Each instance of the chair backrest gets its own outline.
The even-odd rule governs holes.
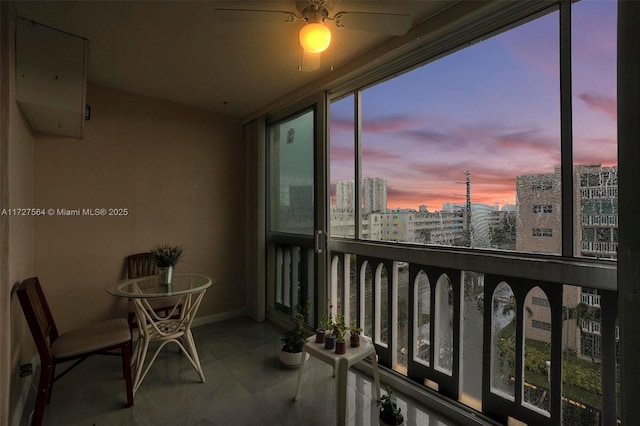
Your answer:
[[[49,307],[37,277],[32,277],[22,281],[17,290],[17,295],[35,343],[43,364],[52,359],[50,346],[58,337],[58,331]]]
[[[140,253],[127,256],[127,270],[128,278],[131,279],[146,276],[157,275],[157,263],[153,254],[148,252],[146,253]]]

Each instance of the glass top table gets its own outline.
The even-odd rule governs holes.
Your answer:
[[[205,380],[191,331],[191,325],[200,304],[207,289],[217,283],[217,279],[200,274],[188,273],[177,273],[170,284],[162,283],[159,275],[140,277],[119,282],[108,287],[107,292],[118,297],[127,298],[133,302],[139,332],[133,354],[132,365],[135,372],[133,387],[134,395],[163,347],[167,344],[173,342],[179,346],[182,352],[188,359],[204,384]],[[162,316],[154,310],[149,301],[158,298],[171,298],[173,306],[168,313]],[[150,360],[146,361],[151,342],[160,342]]]
[[[200,292],[216,284],[217,280],[201,274],[185,273],[175,273],[171,284],[163,284],[160,279],[160,275],[141,277],[120,282],[112,285],[106,290],[111,294],[115,296],[124,297],[133,299],[138,298],[148,298],[171,297]]]

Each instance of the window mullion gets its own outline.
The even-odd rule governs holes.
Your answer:
[[[361,108],[361,90],[354,90],[354,120],[355,124],[354,133],[354,145],[355,156],[354,160],[355,174],[354,190],[355,194],[354,216],[354,238],[357,240],[362,238],[361,221],[361,205],[362,201],[361,196],[362,192],[361,188],[362,176],[361,165],[362,167],[362,152],[361,135],[362,131]]]
[[[561,137],[561,199],[562,205],[561,209],[562,245],[562,255],[568,257],[574,257],[574,205],[573,164],[572,141],[573,137],[572,126],[572,75],[571,52],[571,2],[560,2],[560,9],[560,113],[561,127],[560,131]]]

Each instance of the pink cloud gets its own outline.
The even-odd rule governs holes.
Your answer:
[[[600,138],[602,139],[591,139],[581,140],[574,145],[574,163],[579,164],[593,164],[598,163],[607,166],[617,165],[617,143],[616,139]]]
[[[363,132],[372,133],[386,132],[396,130],[404,130],[413,125],[414,124],[414,120],[406,116],[391,115],[381,118],[371,118],[363,120]]]
[[[559,139],[555,139],[541,135],[539,130],[534,129],[525,131],[511,132],[497,136],[498,144],[501,148],[514,149],[521,149],[532,150],[541,153],[552,154],[559,154],[560,148]]]
[[[354,155],[353,142],[351,142],[351,146],[344,147],[342,146],[334,146],[333,143],[330,149],[330,156],[332,162],[337,161],[352,161],[353,163]]]
[[[331,115],[331,131],[344,131],[353,132],[354,126],[354,122],[353,118],[343,118],[337,115]]]
[[[583,93],[578,96],[589,108],[604,113],[608,116],[613,120],[617,120],[617,102],[615,98],[595,93]]]
[[[397,154],[388,152],[383,150],[372,148],[363,148],[362,153],[363,162],[367,162],[386,161],[399,159],[399,156]]]

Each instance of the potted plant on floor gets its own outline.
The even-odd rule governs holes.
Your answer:
[[[184,251],[182,247],[178,245],[162,244],[158,244],[151,249],[151,253],[154,257],[158,268],[158,272],[160,276],[160,279],[163,284],[171,284],[175,265],[181,260],[184,254]]]
[[[310,302],[308,300],[303,304],[299,304],[295,307],[296,313],[294,321],[294,325],[291,330],[287,331],[282,339],[283,344],[279,356],[279,358],[283,365],[290,368],[297,368],[301,363],[302,359],[301,355],[305,340],[308,334],[304,326],[304,322],[310,306]]]
[[[387,395],[382,396],[378,404],[380,407],[380,415],[379,415],[381,424],[393,426],[398,426],[403,424],[404,419],[401,413],[401,409],[397,405],[394,398],[392,398],[392,391],[389,385],[386,385]]]

